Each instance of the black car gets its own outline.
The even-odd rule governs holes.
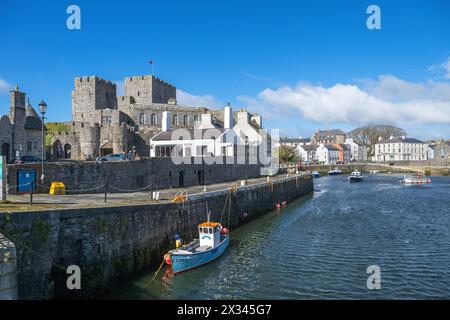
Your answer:
[[[13,164],[14,163],[16,164],[33,163],[38,163],[42,161],[41,158],[34,156],[23,156],[18,159],[14,160]]]

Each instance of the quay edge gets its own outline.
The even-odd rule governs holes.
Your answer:
[[[47,211],[0,213],[0,227],[15,244],[17,252],[17,282],[19,299],[84,299],[101,297],[122,285],[144,270],[150,271],[162,261],[163,254],[174,246],[173,236],[177,233],[186,241],[192,239],[197,231],[197,225],[205,219],[206,205],[212,213],[212,219],[219,220],[224,210],[228,192],[224,192],[179,203],[155,204],[114,207],[68,209]],[[282,179],[273,182],[241,187],[231,194],[230,226],[233,228],[275,209],[276,203],[293,200],[309,194],[314,189],[312,176],[303,174]],[[81,290],[68,290],[66,286],[67,277],[66,270],[57,266],[79,265],[81,272]],[[227,211],[222,222],[227,223]]]

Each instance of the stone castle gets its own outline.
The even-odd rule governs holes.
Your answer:
[[[202,114],[209,113],[214,124],[219,127],[223,126],[224,110],[211,110],[204,107],[193,107],[177,105],[176,96],[176,87],[154,76],[145,75],[125,78],[124,85],[124,96],[117,96],[117,89],[114,83],[95,76],[75,78],[72,94],[72,121],[66,124],[70,129],[66,132],[58,132],[53,136],[51,154],[53,159],[59,159],[94,160],[96,157],[112,153],[128,152],[134,149],[140,156],[150,156],[150,138],[161,131],[163,111],[169,111],[171,116],[171,128],[194,128],[200,123]],[[255,119],[261,119],[255,113]]]
[[[7,162],[26,155],[41,157],[42,147],[42,124],[41,120],[36,112],[29,102],[26,102],[26,93],[19,91],[18,85],[14,90],[10,91],[10,109],[8,115],[0,116],[0,154],[6,157]]]

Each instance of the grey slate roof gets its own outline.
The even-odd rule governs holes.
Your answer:
[[[331,151],[340,151],[339,149],[332,145],[325,145],[325,149],[326,148]]]
[[[280,138],[280,143],[309,143],[311,140],[311,138]]]
[[[395,137],[392,139],[382,139],[382,140],[377,142],[376,144],[396,143],[404,142],[405,143],[419,143],[423,144],[426,143],[422,141],[414,138],[406,138],[402,139],[402,137]]]
[[[193,139],[197,137],[203,137],[206,131],[208,131],[208,137],[213,137],[217,139],[218,137],[224,133],[227,129],[222,128],[202,129],[195,129],[192,128],[188,129],[182,129],[188,132],[189,136]],[[152,139],[154,141],[163,141],[172,140],[172,135],[174,131],[170,130],[171,131],[167,131],[161,132],[155,135]]]
[[[25,108],[26,110],[26,116],[25,129],[36,130],[42,130],[42,122],[40,118],[37,114],[33,107],[28,102]],[[45,126],[43,130],[46,130]]]
[[[329,137],[334,137],[337,135],[345,135],[345,134],[342,130],[338,129],[332,129],[330,130],[320,130],[315,134],[317,138],[322,139],[331,138]]]
[[[300,147],[306,151],[314,151],[316,150],[318,146],[316,145],[305,145]]]

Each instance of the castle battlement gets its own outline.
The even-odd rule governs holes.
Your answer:
[[[175,86],[161,79],[151,75],[144,75],[142,76],[135,76],[127,77],[125,78],[125,82],[136,82],[144,80],[152,80],[155,84],[155,82],[161,85],[167,86],[168,87],[175,88]]]
[[[75,85],[80,84],[88,84],[86,83],[93,84],[91,83],[97,84],[110,86],[114,86],[115,88],[116,84],[114,82],[107,80],[101,78],[97,76],[85,76],[81,77],[76,77],[75,80]]]

